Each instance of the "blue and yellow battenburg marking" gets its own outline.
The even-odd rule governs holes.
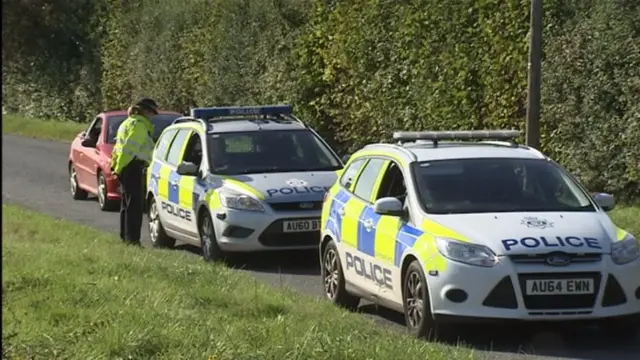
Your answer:
[[[447,261],[438,251],[435,244],[435,237],[445,237],[461,241],[468,242],[467,238],[452,230],[430,220],[426,220],[421,224],[421,228],[417,228],[402,221],[397,217],[383,216],[375,213],[372,206],[357,198],[336,184],[330,189],[331,204],[328,210],[323,211],[323,223],[326,229],[335,236],[335,240],[356,249],[360,252],[396,267],[400,267],[405,253],[410,249],[421,258],[429,270],[446,271]],[[356,217],[349,214],[358,214]],[[342,216],[340,209],[344,210]]]

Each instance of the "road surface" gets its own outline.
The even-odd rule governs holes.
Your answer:
[[[95,200],[75,201],[70,197],[67,167],[69,145],[64,143],[18,137],[3,134],[2,149],[2,201],[21,205],[46,214],[79,222],[96,228],[115,233],[118,228],[118,213],[101,213]],[[464,335],[462,342],[477,349],[479,357],[489,359],[568,359],[621,360],[640,359],[640,339],[633,345],[618,345],[613,339],[603,339],[603,335],[589,329],[579,329],[557,333],[542,328],[531,337],[510,336],[499,328],[484,326],[471,331],[474,335]],[[322,296],[322,291],[316,252],[277,254],[243,259],[236,267],[276,287],[289,286],[302,293],[313,296]],[[390,311],[378,310],[374,306],[365,304],[361,309],[365,316],[369,316],[382,326],[388,326],[398,331],[404,331],[403,316]],[[180,246],[178,251],[190,251],[197,257],[197,249]],[[145,227],[143,238],[149,238]]]

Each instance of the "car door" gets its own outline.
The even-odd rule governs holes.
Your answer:
[[[376,226],[380,216],[373,211],[371,199],[383,167],[387,164],[387,160],[373,157],[369,159],[359,174],[353,187],[353,196],[348,202],[346,209],[345,222],[352,228],[348,235],[355,237],[355,243],[345,240],[345,247],[350,246],[354,251],[351,257],[347,256],[346,271],[354,273],[361,280],[357,285],[364,290],[377,295],[381,284],[385,282],[384,275],[375,257],[375,246]],[[353,264],[350,264],[349,258],[352,258]]]
[[[341,190],[335,196],[333,200],[329,216],[333,221],[333,230],[337,237],[337,241],[341,244],[354,248],[357,243],[356,233],[357,229],[356,217],[351,216],[347,216],[346,210],[352,196],[351,193],[356,180],[367,160],[366,158],[361,158],[353,161],[346,167],[340,179]]]
[[[183,234],[186,222],[185,218],[187,217],[184,210],[180,208],[179,204],[180,184],[180,175],[177,174],[177,167],[181,160],[188,140],[192,130],[183,128],[178,130],[168,150],[164,165],[160,169],[158,177],[158,192],[159,208],[165,229]]]
[[[196,182],[200,186],[199,176],[187,175],[178,175],[178,207],[180,221],[179,225],[182,232],[192,237],[198,238],[197,220],[194,211],[194,206],[197,202],[198,195],[195,190]],[[203,147],[202,138],[195,129],[189,133],[189,134],[178,163],[187,162],[192,163],[198,166],[202,165]]]
[[[101,116],[97,116],[88,128],[84,138],[91,138],[93,140],[93,146],[80,146],[76,158],[75,156],[77,178],[84,188],[88,188],[93,191],[97,191],[97,178],[96,174],[97,170],[97,151],[96,146],[101,133],[103,120]]]
[[[375,233],[373,249],[377,263],[381,268],[384,280],[379,282],[380,290],[378,295],[382,298],[396,302],[401,300],[401,289],[399,269],[398,265],[401,246],[412,244],[421,233],[408,222],[410,218],[408,212],[403,216],[380,215],[376,214]],[[395,197],[405,204],[404,208],[408,210],[406,195],[405,181],[401,166],[390,159],[380,173],[371,200],[372,205],[376,200],[386,197]],[[374,213],[371,205],[371,210],[367,213]],[[363,220],[369,220],[366,214]],[[401,243],[406,245],[398,245]]]

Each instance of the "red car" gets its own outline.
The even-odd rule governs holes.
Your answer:
[[[119,181],[111,178],[110,164],[112,151],[119,125],[127,118],[126,111],[110,111],[98,114],[86,130],[78,134],[71,145],[68,164],[70,184],[70,189],[73,199],[79,200],[86,199],[90,194],[97,196],[101,210],[106,211],[118,209],[120,204]],[[157,140],[162,131],[182,114],[171,111],[159,111],[159,114],[151,119],[155,127],[154,140]]]

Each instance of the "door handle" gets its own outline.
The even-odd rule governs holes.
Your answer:
[[[338,213],[340,216],[344,216],[345,214],[346,213],[344,208],[340,208],[338,211]]]
[[[372,219],[368,219],[364,221],[364,226],[367,231],[370,231],[373,227],[373,221]]]
[[[171,181],[170,183],[173,187],[177,187],[178,186],[178,182],[174,181]]]

